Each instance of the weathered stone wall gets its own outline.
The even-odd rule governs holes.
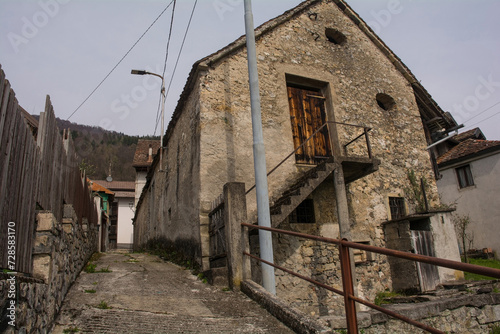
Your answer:
[[[183,106],[182,113],[178,113],[178,118],[172,120],[165,138],[165,149],[163,153],[163,166],[159,162],[159,154],[156,155],[153,165],[154,173],[150,173],[151,179],[147,181],[137,208],[134,223],[134,247],[138,248],[143,246],[150,240],[157,238],[165,238],[186,255],[201,263],[200,208],[198,192],[200,188],[199,167],[199,104],[198,89],[194,87],[189,98]]]
[[[439,201],[421,118],[411,84],[372,40],[331,1],[317,1],[311,7],[258,37],[257,48],[263,128],[268,171],[294,150],[286,82],[320,88],[326,100],[327,120],[355,124],[374,128],[370,133],[374,157],[382,161],[378,171],[347,186],[352,240],[376,246],[385,246],[382,222],[391,220],[388,200],[389,196],[407,197],[408,171],[413,170],[418,177],[425,177],[430,185],[428,195],[431,206],[439,205]],[[248,188],[254,184],[252,133],[246,50],[238,47],[232,51],[230,47],[220,52],[227,55],[210,57],[196,64],[187,86],[188,96],[183,96],[167,134],[166,173],[159,172],[159,165],[146,188],[145,196],[136,216],[137,239],[139,244],[156,237],[163,236],[178,243],[202,264],[204,270],[209,269],[208,215],[212,201],[222,193],[223,185],[229,182],[244,182]],[[317,246],[302,240],[294,241],[290,238],[274,237],[275,261],[291,265],[291,269],[310,274],[332,285],[338,285],[337,251],[331,247]],[[333,181],[327,179],[312,195],[316,211],[316,223],[310,226],[283,223],[285,227],[337,238],[339,229],[336,214]],[[360,296],[373,300],[376,293],[391,288],[390,269],[385,257],[375,256],[359,263],[356,270],[358,274],[357,290]],[[310,286],[278,274],[278,296],[303,306],[308,312],[325,313],[332,309],[318,309],[324,300],[336,307],[336,297],[313,292]],[[296,164],[292,156],[268,178],[271,201],[276,200],[303,172],[311,167]],[[360,134],[359,128],[341,125],[332,128],[341,146]],[[247,195],[248,222],[256,222],[255,190]],[[334,44],[325,35],[326,28],[334,28],[346,36],[346,43]],[[389,94],[394,100],[396,106],[385,111],[376,100],[377,93]],[[367,157],[366,147],[362,139],[351,147],[348,154]],[[416,211],[412,199],[408,197],[410,213]]]
[[[437,193],[420,114],[411,85],[388,59],[351,20],[344,15],[334,3],[324,1],[267,33],[258,40],[257,47],[264,138],[268,170],[275,166],[293,149],[292,133],[287,92],[287,79],[321,86],[326,99],[327,120],[368,126],[374,129],[370,134],[374,157],[382,161],[378,171],[347,186],[353,240],[377,246],[385,246],[381,223],[390,219],[388,196],[407,197],[405,190],[409,185],[406,173],[413,169],[418,177],[424,176],[430,184],[429,199],[432,207],[439,204]],[[201,104],[201,201],[210,202],[220,193],[224,183],[234,181],[246,182],[247,188],[254,184],[251,119],[247,68],[246,51],[242,49],[227,57],[202,77]],[[335,285],[340,284],[334,279],[338,276],[334,251],[316,248],[305,241],[293,241],[287,237],[275,238],[275,258],[277,262],[289,264],[291,268],[318,276]],[[390,271],[385,257],[376,256],[370,261],[358,266],[358,291],[361,296],[373,300],[376,293],[391,288]],[[317,209],[315,226],[304,228],[315,234],[330,231],[331,236],[338,237],[333,184],[326,184],[312,194]],[[312,288],[307,285],[296,287],[295,279],[278,275],[278,296],[303,305],[309,312],[323,312],[310,310],[310,303],[317,305],[318,298]],[[296,166],[293,156],[269,177],[270,199],[276,199],[296,178],[304,167]],[[359,129],[338,125],[339,144],[345,144],[359,134]],[[325,36],[325,28],[336,28],[348,38],[342,46],[331,43]],[[390,110],[381,109],[376,100],[377,93],[386,93],[394,98],[396,106]],[[248,221],[256,221],[255,191],[247,195]],[[352,148],[350,154],[367,156],[361,140],[359,145]],[[407,198],[411,213],[415,209],[411,198]],[[321,274],[315,274],[313,268],[324,268]],[[286,225],[282,227],[294,229],[303,227]],[[334,298],[325,297],[335,304]]]
[[[8,326],[6,333],[48,333],[52,326],[53,320],[59,311],[64,298],[70,287],[92,254],[97,250],[98,234],[97,225],[90,224],[86,221],[78,222],[76,213],[71,205],[64,205],[63,222],[58,222],[52,213],[43,211],[37,214],[37,227],[35,243],[33,254],[33,277],[16,276],[17,295],[16,314],[16,330]],[[10,285],[7,281],[9,274],[2,274],[0,282],[0,298],[4,309],[7,298],[6,290]]]

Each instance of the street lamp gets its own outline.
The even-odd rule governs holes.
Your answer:
[[[165,88],[164,79],[161,75],[143,70],[131,70],[131,74],[138,75],[151,75],[159,77],[162,81],[161,92],[162,97],[161,110],[161,122],[160,155],[160,171],[161,173],[163,167],[162,160],[163,145],[164,125],[164,117],[165,97],[166,99],[165,92]]]

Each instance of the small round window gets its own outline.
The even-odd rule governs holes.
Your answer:
[[[345,35],[339,31],[335,29],[331,28],[326,28],[325,30],[325,34],[328,40],[332,43],[337,45],[341,45],[345,43],[347,39]]]
[[[396,104],[395,100],[390,96],[386,94],[380,93],[376,95],[376,100],[380,108],[381,108],[388,111],[394,108]]]

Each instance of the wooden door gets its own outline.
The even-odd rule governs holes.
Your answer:
[[[314,137],[307,141],[326,121],[325,104],[325,99],[319,90],[298,88],[288,86],[288,95],[294,145],[296,149],[306,142],[305,145],[296,151],[296,161],[299,163],[316,164],[322,159],[331,156],[330,140],[327,126],[323,127]]]
[[[417,262],[417,266],[418,274],[420,282],[421,290],[423,292],[434,290],[439,283],[439,279],[438,268],[434,265],[429,264],[425,263]],[[417,254],[426,255],[435,257],[433,236],[431,231],[419,230],[412,230],[411,233],[413,246]]]

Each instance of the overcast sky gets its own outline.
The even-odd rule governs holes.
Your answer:
[[[97,86],[167,6],[172,0],[32,0],[0,0],[0,63],[17,95],[20,104],[32,114],[38,114],[43,110],[46,94],[50,95],[57,116],[66,120]],[[500,0],[348,0],[349,5],[368,23],[412,71],[445,112],[450,111],[459,123],[464,123],[466,127],[480,126],[488,139],[500,140],[500,18]],[[132,135],[154,134],[160,93],[160,80],[154,77],[133,76],[129,73],[132,68],[162,73],[173,6],[170,6],[108,78],[69,120],[78,123],[98,126]],[[199,0],[194,15],[166,103],[165,128],[176,104],[193,63],[225,46],[244,33],[243,0]],[[168,86],[195,0],[177,0],[165,78]],[[300,0],[253,0],[255,27],[299,4]]]

